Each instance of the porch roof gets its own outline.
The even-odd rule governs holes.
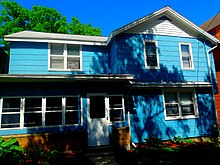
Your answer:
[[[206,87],[212,87],[212,84],[208,82],[167,82],[169,83],[165,82],[152,83],[140,82],[134,82],[132,85],[133,88],[156,88],[154,87],[161,88],[174,88],[172,87],[179,88],[189,88]]]
[[[89,74],[77,74],[73,75],[61,74],[56,74],[42,75],[36,74],[38,75],[30,74],[0,74],[0,82],[67,82],[86,81],[121,81],[131,81],[135,80],[134,76],[130,74]]]

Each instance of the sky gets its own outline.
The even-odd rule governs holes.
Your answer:
[[[68,22],[70,22],[73,16],[79,19],[81,23],[86,24],[91,24],[92,27],[99,27],[102,32],[102,36],[109,36],[111,32],[129,23],[147,15],[160,9],[166,6],[169,6],[184,17],[198,26],[205,22],[216,15],[220,9],[220,0],[14,0],[24,8],[31,9],[33,5],[43,6],[56,9],[59,12],[64,16],[66,16]]]

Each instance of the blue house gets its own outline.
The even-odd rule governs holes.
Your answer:
[[[115,30],[107,37],[87,36],[24,31],[4,36],[5,41],[11,42],[9,73],[0,75],[0,115],[0,136],[7,136],[28,137],[32,135],[39,135],[60,133],[65,134],[80,131],[85,134],[85,145],[90,146],[111,145],[113,137],[112,130],[118,128],[129,128],[130,140],[135,143],[145,142],[145,138],[152,136],[165,140],[169,140],[176,136],[184,138],[194,138],[212,135],[212,127],[217,121],[214,97],[216,80],[212,51],[220,41],[209,34],[167,6]]]

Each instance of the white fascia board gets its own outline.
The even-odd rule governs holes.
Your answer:
[[[88,45],[104,46],[108,45],[105,43],[107,42],[103,42],[87,41],[76,41],[64,40],[60,40],[50,39],[52,40],[45,39],[47,40],[39,39],[33,39],[25,38],[27,39],[23,38],[25,39],[21,38],[23,39],[19,38],[6,38],[3,40],[11,42],[12,41],[28,42],[39,42],[54,43],[70,44]]]

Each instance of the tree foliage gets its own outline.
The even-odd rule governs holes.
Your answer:
[[[68,24],[66,17],[61,15],[62,14],[55,9],[41,6],[36,6],[38,5],[33,6],[31,10],[25,8],[18,4],[17,2],[8,0],[1,0],[0,5],[2,6],[2,10],[0,12],[0,45],[4,45],[7,51],[9,51],[9,43],[4,41],[4,36],[10,34],[26,30],[36,31],[43,32],[55,33],[74,34],[85,35],[100,36],[101,32],[100,28],[92,27],[91,24],[82,24],[76,17],[72,17],[72,21]]]

